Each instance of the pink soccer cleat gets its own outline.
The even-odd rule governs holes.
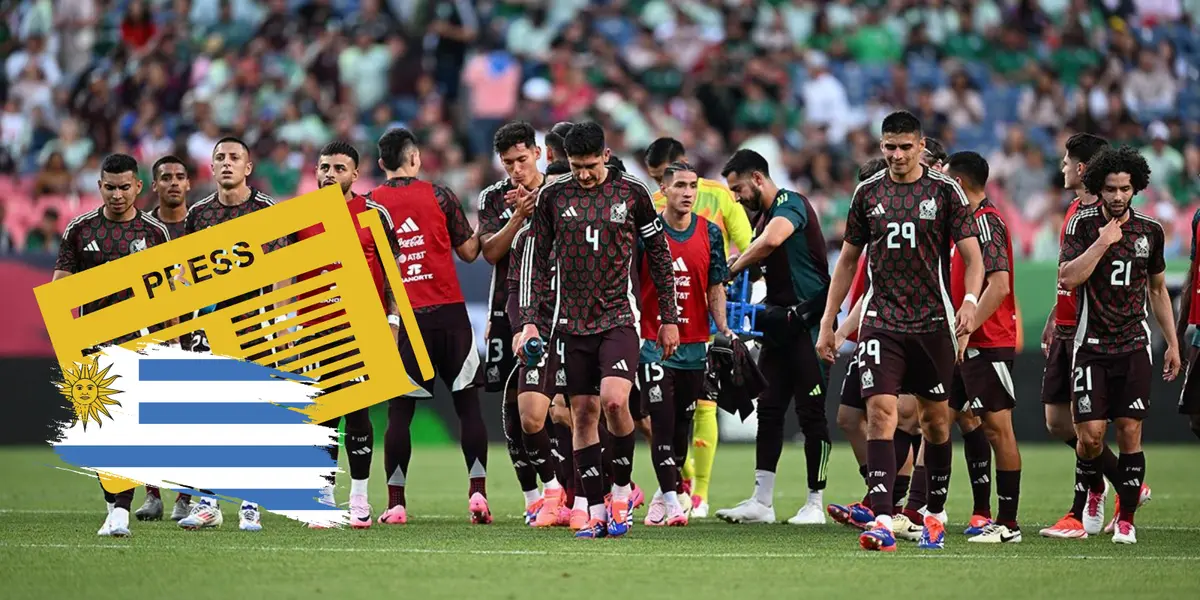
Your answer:
[[[490,524],[494,521],[486,499],[481,493],[476,492],[470,497],[469,504],[470,522],[473,524]]]
[[[388,509],[379,517],[378,522],[382,524],[401,525],[407,523],[407,516],[405,507],[401,505],[397,505]]]
[[[350,497],[350,524],[353,529],[364,529],[368,528],[372,525],[371,508],[366,495],[354,495]]]

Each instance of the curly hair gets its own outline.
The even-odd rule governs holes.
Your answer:
[[[1129,146],[1122,146],[1116,149],[1106,149],[1101,151],[1088,162],[1082,178],[1082,182],[1086,190],[1092,195],[1099,196],[1104,187],[1108,175],[1120,173],[1129,173],[1131,183],[1134,189],[1134,194],[1139,193],[1148,187],[1151,170],[1145,158],[1135,149]]]

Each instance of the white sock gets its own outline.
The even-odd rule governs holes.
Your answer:
[[[769,507],[773,505],[773,491],[776,474],[773,472],[762,470],[755,470],[755,483],[754,498],[760,503]]]
[[[876,517],[876,524],[883,526],[890,530],[892,529],[892,517],[888,515],[880,515]]]
[[[673,491],[661,495],[666,505],[670,509],[675,509],[682,510],[677,493]]]
[[[659,489],[656,489],[655,493],[652,498],[652,501],[656,501],[661,499],[665,496],[664,495],[661,489],[662,488],[657,488]]]
[[[535,488],[535,489],[523,492],[525,498],[526,506],[530,505],[541,497],[541,494],[539,490]]]
[[[351,496],[368,496],[368,479],[357,480],[351,479]]]
[[[604,504],[589,506],[589,515],[592,520],[599,520],[603,521],[607,520],[607,510]]]
[[[578,511],[588,511],[589,509],[587,502],[586,497],[580,495],[575,497],[574,503],[573,510]]]
[[[129,513],[127,509],[114,507],[111,516],[118,519],[123,519],[128,521]]]
[[[631,485],[627,485],[623,486],[613,485],[612,489],[613,499],[616,500],[628,500],[632,490]]]
[[[544,483],[544,489],[561,489],[561,485],[556,478]]]
[[[111,514],[115,508],[115,503],[110,502],[105,504],[107,504],[107,514]]]
[[[823,506],[823,490],[811,490],[809,491],[807,504],[815,504],[818,506]]]

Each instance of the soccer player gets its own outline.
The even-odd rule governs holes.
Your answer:
[[[211,166],[217,185],[217,191],[194,204],[188,211],[184,224],[185,234],[191,234],[274,205],[274,200],[259,190],[250,186],[248,180],[254,166],[248,147],[243,141],[235,137],[226,137],[219,140],[213,149]],[[220,526],[224,521],[216,498],[202,497],[192,505],[192,513],[179,521],[180,527],[190,530]],[[243,501],[239,510],[239,528],[244,531],[258,531],[262,529],[259,507],[256,503]],[[284,287],[291,282],[278,282],[270,287],[251,291],[216,305],[217,310],[247,301],[267,292]],[[240,333],[259,328],[262,324],[253,318],[275,308],[275,306],[265,306],[240,316],[234,321],[249,323]],[[206,336],[202,330],[191,334],[194,350],[207,350],[209,346]],[[249,358],[252,362],[268,356],[274,351],[268,334],[261,343],[264,351]],[[268,243],[268,251],[273,251],[286,245],[289,240],[285,237]],[[276,305],[288,304],[286,300]]]
[[[863,549],[893,551],[896,546],[892,530],[893,488],[897,464],[892,438],[897,424],[897,395],[901,390],[914,391],[920,403],[930,485],[929,516],[924,520],[923,547],[942,548],[945,530],[940,518],[948,488],[952,453],[949,431],[951,416],[946,402],[957,351],[957,336],[972,331],[983,275],[977,228],[964,193],[953,179],[918,162],[925,145],[919,120],[905,110],[887,115],[882,124],[881,147],[889,168],[859,185],[852,200],[843,248],[835,267],[817,348],[828,363],[836,358],[835,322],[863,248],[867,247],[870,290],[864,302],[858,349],[860,388],[868,403],[868,476],[876,525],[859,537]],[[966,266],[964,302],[957,315],[953,314],[946,282],[951,242],[962,255]]]
[[[1117,493],[1121,501],[1112,538],[1115,543],[1136,544],[1134,520],[1146,467],[1141,445],[1142,424],[1149,406],[1152,356],[1148,310],[1153,312],[1167,344],[1164,355],[1163,380],[1172,381],[1181,367],[1170,297],[1165,283],[1164,232],[1161,225],[1131,208],[1132,198],[1148,186],[1150,169],[1143,157],[1132,147],[1105,150],[1093,157],[1082,177],[1086,191],[1100,198],[1100,205],[1078,210],[1069,222],[1060,257],[1059,284],[1065,290],[1080,289],[1073,363],[1074,416],[1078,438],[1075,499],[1072,512],[1079,515],[1085,504],[1101,503],[1105,482],[1096,462],[1101,456],[1108,420],[1114,424],[1119,448]]]
[[[980,232],[979,241],[985,273],[985,283],[976,314],[976,327],[968,338],[959,338],[960,360],[956,367],[951,395],[951,407],[962,415],[969,415],[973,425],[980,424],[969,433],[986,437],[983,455],[989,457],[993,448],[996,456],[996,481],[999,509],[995,521],[977,511],[971,522],[968,541],[980,543],[1013,543],[1022,541],[1017,518],[1020,492],[1021,460],[1012,425],[1012,411],[1016,404],[1011,365],[1015,359],[1017,328],[1013,287],[1013,249],[1007,226],[996,207],[986,198],[985,189],[990,169],[985,159],[975,152],[960,152],[950,156],[946,163],[946,173],[960,185],[968,198]],[[961,304],[965,295],[965,265],[959,253],[951,252],[951,297],[956,306]],[[983,473],[970,473],[973,491],[982,486],[985,506],[990,507],[990,459]],[[968,457],[968,468],[974,468],[972,459]],[[967,429],[963,428],[964,441],[968,436]],[[977,510],[981,501],[976,497]],[[984,517],[981,523],[974,517]]]
[[[547,165],[546,175],[556,175],[568,173],[570,169],[564,146],[565,137],[574,126],[574,122],[564,121],[555,124],[544,137]]]
[[[517,339],[518,351],[527,340],[540,337],[542,328],[562,337],[565,347],[565,377],[571,401],[576,468],[589,505],[590,523],[576,534],[580,539],[624,535],[631,525],[631,479],[635,431],[627,404],[638,361],[638,337],[631,293],[636,238],[642,237],[655,286],[660,290],[658,300],[662,323],[657,340],[666,360],[674,353],[680,341],[670,251],[648,189],[638,179],[608,167],[604,131],[594,122],[575,124],[563,142],[573,175],[555,180],[540,190],[531,231],[534,256],[522,262],[523,276],[533,283],[532,300],[521,307],[522,335]],[[606,510],[601,475],[601,451],[598,428],[602,406],[612,435],[613,477],[611,510]],[[560,305],[554,323],[542,322],[536,304],[552,300],[548,277],[551,249],[555,249],[559,288],[552,293]]]
[[[122,154],[112,154],[103,159],[98,184],[103,206],[73,219],[65,228],[52,279],[56,281],[72,274],[96,267],[170,240],[169,232],[166,226],[153,217],[140,211],[135,207],[143,185],[138,177],[138,164],[133,157]],[[114,495],[105,489],[104,493],[108,508],[108,515],[97,535],[122,537],[130,535],[129,516],[134,490],[130,489]],[[119,292],[82,305],[80,315],[90,314],[128,298],[129,293]],[[112,344],[122,344],[138,337],[140,332],[114,339]]]
[[[341,420],[345,421],[344,443],[346,447],[351,479],[349,506],[351,528],[367,529],[373,523],[368,498],[368,485],[374,442],[373,431],[368,408],[363,408],[321,424],[336,432]],[[298,356],[302,372],[321,371],[312,375],[320,379],[332,379],[362,365],[351,358],[357,352],[350,352],[311,362],[304,359],[352,342],[347,324],[322,329],[322,323],[343,315],[345,311],[333,310],[340,298],[334,296],[317,305],[297,309],[297,317],[323,312],[302,322],[299,329],[314,331],[300,338],[301,345],[318,340],[323,340]],[[318,156],[315,172],[319,187],[338,186],[357,225],[357,215],[372,210],[377,212],[385,229],[392,256],[398,256],[400,252],[389,213],[379,204],[355,193],[352,188],[359,175],[359,154],[353,146],[343,141],[334,141],[323,147]],[[361,247],[371,271],[376,288],[385,309],[394,340],[398,343],[401,320],[395,297],[384,273],[382,259],[370,230],[359,224],[357,231]],[[297,283],[309,280],[339,268],[341,264],[332,264],[297,276]],[[335,475],[331,474],[322,493],[322,501],[330,505],[337,505],[334,497]],[[321,225],[314,225],[298,232],[297,241],[318,237],[324,230]],[[298,301],[328,292],[333,286],[326,286],[298,295]],[[337,391],[361,382],[360,377],[327,388],[322,393]],[[336,442],[326,447],[336,465],[339,446]],[[324,528],[320,525],[310,524],[310,528]]]
[[[1180,310],[1177,327],[1177,339],[1183,340],[1189,325],[1200,325],[1200,303],[1193,302],[1193,297],[1200,289],[1195,286],[1200,285],[1200,261],[1197,261],[1197,239],[1200,234],[1200,208],[1193,215],[1191,230],[1191,262],[1185,284],[1182,288]],[[1190,428],[1196,436],[1200,439],[1200,376],[1193,378],[1193,372],[1200,357],[1200,330],[1194,332],[1191,341],[1191,348],[1186,359],[1186,373],[1179,403],[1180,414],[1188,415]]]
[[[649,413],[653,433],[652,458],[659,486],[649,506],[645,522],[648,526],[679,526],[687,524],[688,516],[678,494],[683,489],[678,470],[687,456],[693,408],[698,399],[703,397],[710,315],[717,330],[725,336],[734,336],[726,321],[725,282],[729,279],[722,231],[714,223],[692,212],[700,187],[700,179],[694,168],[685,162],[674,162],[663,170],[661,182],[667,198],[666,207],[660,214],[671,252],[676,296],[679,310],[680,346],[670,359],[662,359],[656,341],[659,322],[655,301],[658,295],[645,260],[639,260],[640,292],[642,299],[641,336],[644,340],[641,350],[639,377],[640,400]]]
[[[541,151],[536,142],[536,131],[528,122],[516,121],[502,126],[494,136],[494,149],[499,156],[508,177],[481,192],[479,200],[479,235],[483,257],[494,265],[487,332],[486,380],[489,392],[504,391],[503,410],[505,433],[509,452],[525,499],[527,515],[538,515],[540,507],[548,505],[540,526],[555,525],[562,500],[562,488],[557,479],[550,435],[545,426],[551,397],[541,394],[540,373],[526,376],[535,380],[524,402],[520,401],[519,380],[511,376],[516,366],[512,345],[513,329],[509,319],[509,284],[510,253],[517,231],[524,227],[533,210],[534,192],[543,185],[545,178],[536,168]],[[547,487],[545,502],[537,486],[539,475]]]
[[[190,177],[186,165],[177,156],[169,155],[156,160],[152,168],[151,191],[157,195],[157,202],[149,214],[167,227],[171,240],[184,236],[184,222],[187,212],[186,197],[190,189]],[[138,520],[160,520],[165,512],[159,488],[147,485],[145,503],[133,513]],[[191,495],[179,493],[170,516],[173,521],[178,521],[189,515]],[[192,315],[188,314],[180,319],[184,319]]]
[[[828,375],[814,350],[814,315],[820,314],[829,281],[825,242],[815,210],[803,195],[778,187],[770,177],[767,161],[758,153],[745,149],[734,152],[721,171],[738,201],[759,212],[755,241],[731,264],[729,276],[733,278],[754,265],[762,265],[767,288],[764,303],[767,307],[759,322],[764,332],[758,363],[768,384],[759,398],[754,495],[732,508],[719,510],[716,517],[735,523],[775,523],[773,495],[777,467],[783,445],[783,427],[789,405],[793,403],[804,437],[809,494],[806,502],[788,522],[795,525],[825,523],[822,494],[826,484],[826,467],[831,446],[824,401]]]
[[[709,508],[707,500],[719,434],[716,402],[701,396],[696,402],[694,439],[687,459],[683,466],[685,480],[693,481],[695,485],[690,486],[693,506],[691,517],[706,518]],[[750,245],[753,233],[745,208],[740,205],[726,186],[716,181],[700,177],[692,212],[718,227],[721,232],[725,249],[730,257],[745,251]],[[655,208],[661,213],[668,203],[663,183],[665,169],[674,162],[688,162],[683,144],[674,138],[664,137],[656,140],[647,148],[645,162],[649,174],[658,184],[660,188],[654,195]]]
[[[480,245],[456,195],[446,187],[419,179],[421,156],[415,135],[407,129],[395,128],[386,132],[378,142],[379,165],[388,179],[371,193],[372,200],[383,206],[391,217],[402,253],[397,257],[405,288],[437,377],[442,378],[449,388],[460,423],[462,448],[469,476],[468,510],[472,524],[489,524],[493,520],[486,497],[487,439],[477,388],[480,372],[480,362],[473,331],[457,276],[454,257],[472,263],[480,254]],[[380,523],[403,524],[407,522],[405,489],[412,449],[410,429],[418,399],[433,398],[434,378],[414,383],[419,388],[410,394],[390,400],[385,445],[385,468],[388,475],[389,502],[387,511],[379,518]],[[409,377],[419,372],[411,339],[400,335],[400,353]]]
[[[1073,390],[1072,358],[1074,353],[1073,341],[1075,337],[1078,291],[1058,288],[1056,292],[1056,308],[1048,315],[1041,341],[1046,360],[1042,385],[1042,401],[1044,405],[1047,428],[1053,436],[1063,441],[1074,450],[1079,445],[1072,414]],[[1067,225],[1078,210],[1098,205],[1099,199],[1087,191],[1082,176],[1093,157],[1110,146],[1104,138],[1080,132],[1067,140],[1061,166],[1065,188],[1075,190],[1076,198],[1068,207],[1060,234],[1060,241],[1065,239]],[[1107,485],[1099,503],[1084,506],[1085,514],[1068,513],[1052,526],[1041,530],[1041,536],[1059,538],[1080,538],[1100,533],[1104,518],[1104,500],[1108,490]],[[1098,464],[1107,481],[1113,486],[1119,485],[1120,474],[1117,455],[1104,443]],[[1144,503],[1150,499],[1151,489],[1144,482],[1138,503]],[[1110,533],[1116,519],[1104,529]]]

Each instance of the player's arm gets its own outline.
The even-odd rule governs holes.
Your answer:
[[[381,252],[375,251],[376,259],[385,274],[383,278],[385,310],[389,326],[392,331],[394,340],[398,343],[399,331],[401,324],[400,313],[397,300],[390,280],[386,275],[386,271]],[[396,237],[393,223],[387,210],[380,207],[374,209],[379,213],[387,241],[394,260],[400,253],[400,247]]]
[[[856,275],[859,259],[864,248],[870,240],[870,228],[863,199],[864,195],[862,185],[853,196],[848,216],[842,249],[833,270],[824,313],[821,322],[817,347],[818,356],[831,363],[836,359],[837,347],[835,329],[838,314]]]
[[[529,205],[518,201],[514,207],[513,215],[503,226],[499,226],[499,212],[505,200],[497,193],[489,195],[486,189],[480,196],[479,209],[479,235],[482,255],[489,264],[495,265],[506,257],[513,244],[515,235],[524,225],[529,214],[522,208]]]
[[[1180,310],[1176,325],[1176,334],[1177,340],[1184,340],[1186,336],[1192,299],[1195,294],[1193,276],[1197,269],[1196,236],[1197,226],[1200,225],[1200,208],[1193,215],[1192,227],[1190,265],[1182,288],[1180,303]]]
[[[669,245],[666,239],[661,219],[655,212],[649,194],[635,196],[634,205],[635,225],[637,226],[647,260],[650,276],[657,290],[660,315],[662,324],[667,325],[678,325],[678,316],[674,284],[674,275]]]
[[[722,220],[732,246],[736,248],[739,254],[745,253],[751,244],[753,233],[746,210],[738,203],[728,189],[722,186],[717,189]]]
[[[1058,284],[1065,290],[1073,290],[1088,280],[1111,245],[1120,239],[1120,225],[1114,220],[1098,231],[1084,223],[1078,212],[1071,220],[1060,252],[1058,278]]]
[[[743,271],[751,266],[759,263],[787,240],[797,228],[790,218],[782,216],[776,216],[769,222],[764,230],[734,262],[729,271],[730,278],[735,278]]]
[[[474,231],[466,217],[459,200],[453,192],[444,186],[434,185],[435,195],[446,218],[451,244],[459,258],[465,262],[472,262],[477,259],[480,253],[481,245],[479,238],[474,235]]]
[[[1149,275],[1148,295],[1152,311],[1167,344],[1164,356],[1163,378],[1167,381],[1171,381],[1177,376],[1181,366],[1180,352],[1176,332],[1172,327],[1174,320],[1171,301],[1165,278],[1164,236],[1160,229],[1154,236],[1153,246],[1147,268]]]
[[[76,243],[78,231],[75,227],[68,225],[67,229],[64,231],[53,273],[52,281],[56,281],[76,272],[79,270],[79,264],[78,255],[76,249]]]
[[[1007,252],[1007,231],[1003,224],[989,215],[989,226],[978,238],[982,254],[982,265],[985,272],[985,283],[976,313],[974,330],[978,328],[991,317],[1011,291],[1011,266]]]
[[[865,296],[861,296],[856,301],[854,305],[849,312],[846,319],[840,324],[835,333],[835,342],[837,347],[841,346],[849,336],[853,332],[858,329],[861,320],[862,308]]]
[[[956,315],[956,334],[960,337],[966,335],[976,327],[981,321],[975,317],[984,280],[984,267],[979,239],[980,231],[969,202],[963,190],[956,184],[943,186],[945,200],[948,213],[950,238],[955,242],[956,250],[962,257],[965,268],[964,282],[965,292],[964,299]]]
[[[729,279],[723,235],[719,228],[709,221],[708,225],[710,246],[707,288],[707,303],[708,309],[718,332],[732,337],[732,332],[729,327],[726,314],[727,302],[725,284]]]
[[[524,357],[523,347],[524,340],[540,336],[539,327],[539,303],[548,296],[549,288],[550,255],[553,248],[555,234],[553,200],[552,195],[557,187],[544,187],[539,190],[528,232],[521,235],[530,236],[523,242],[525,246],[520,261],[519,321],[523,324],[523,333],[518,339],[514,354]]]

